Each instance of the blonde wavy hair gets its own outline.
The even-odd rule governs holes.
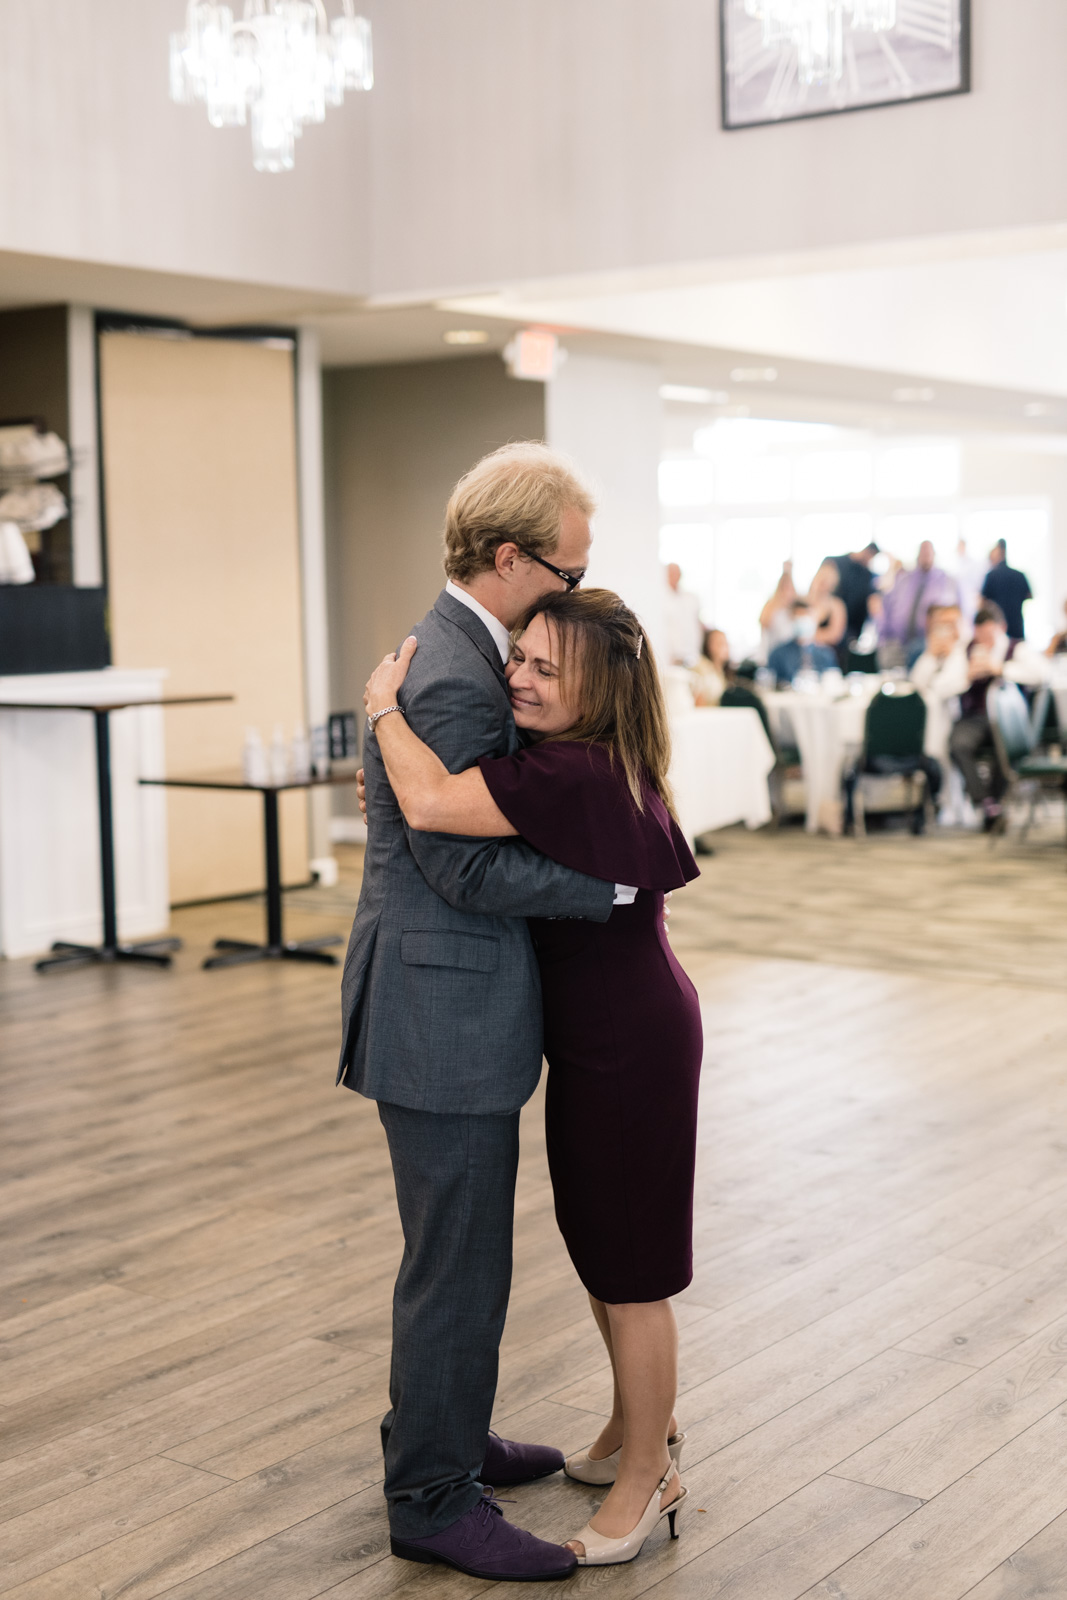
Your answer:
[[[448,504],[444,531],[445,571],[450,579],[464,581],[493,568],[496,550],[502,543],[513,542],[525,553],[548,557],[558,548],[563,512],[573,508],[589,518],[596,508],[594,498],[569,461],[534,440],[508,444],[483,458],[457,482]]]

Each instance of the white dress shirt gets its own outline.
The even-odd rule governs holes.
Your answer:
[[[488,630],[500,654],[502,663],[506,665],[510,655],[510,634],[500,620],[457,584],[448,579],[446,583],[446,592],[473,612]],[[616,884],[614,905],[631,905],[636,897],[637,888]]]
[[[449,579],[446,583],[446,592],[471,610],[488,630],[501,657],[502,664],[506,665],[510,655],[510,635],[508,630],[498,618],[466,591]]]

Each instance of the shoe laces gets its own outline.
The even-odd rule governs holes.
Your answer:
[[[503,1504],[514,1504],[515,1500],[506,1500],[502,1501],[496,1497],[495,1492],[491,1486],[487,1486],[477,1508],[480,1520],[483,1525],[488,1523],[492,1515],[504,1517]]]

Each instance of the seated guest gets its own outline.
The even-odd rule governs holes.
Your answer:
[[[760,614],[761,642],[762,659],[766,660],[772,650],[792,637],[792,625],[791,606],[797,595],[792,574],[792,560],[786,560],[774,592],[764,606]]]
[[[1067,628],[1055,634],[1051,640],[1045,652],[1048,658],[1067,653]],[[1067,615],[1067,602],[1065,602],[1064,611]]]
[[[817,620],[806,598],[797,598],[791,605],[792,638],[772,649],[768,657],[768,666],[775,674],[779,686],[789,686],[802,669],[819,673],[837,667],[837,656],[829,645],[816,643]]]
[[[958,605],[930,606],[926,618],[926,646],[913,665],[909,677],[923,695],[928,710],[923,750],[937,761],[945,775],[950,775],[949,740],[953,725],[960,713],[959,698],[968,687],[968,660],[962,637],[962,617]],[[950,797],[949,812],[954,816],[959,807],[959,799]]]
[[[954,579],[935,565],[934,545],[927,539],[920,544],[915,568],[911,571],[899,570],[892,587],[883,595],[878,620],[878,661],[882,670],[911,666],[924,650],[926,642],[926,618],[931,607],[956,606],[958,602],[958,588]]]
[[[717,706],[729,681],[730,673],[730,658],[728,642],[724,633],[718,629],[705,630],[702,652],[693,669],[692,676],[694,701],[697,706]]]
[[[960,771],[971,803],[982,813],[984,831],[991,831],[999,825],[1005,780],[996,760],[985,762],[988,778],[978,763],[978,753],[993,746],[992,732],[986,709],[986,694],[992,682],[1001,677],[1025,685],[1037,685],[1046,676],[1043,660],[1022,641],[1008,638],[1003,612],[992,601],[985,600],[974,617],[974,635],[966,647],[967,683],[960,695],[960,717],[948,738],[951,758]]]
[[[928,706],[926,743],[928,751],[947,764],[948,740],[952,724],[959,715],[958,699],[966,690],[970,681],[966,647],[962,640],[962,621],[959,607],[954,605],[930,606],[927,613],[925,648],[912,665],[909,676],[923,694]]]

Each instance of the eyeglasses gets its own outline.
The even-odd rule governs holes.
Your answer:
[[[571,573],[559,568],[533,552],[523,550],[521,553],[531,560],[536,562],[564,582],[569,591],[574,591],[582,582],[586,574],[584,569],[577,574]]]

